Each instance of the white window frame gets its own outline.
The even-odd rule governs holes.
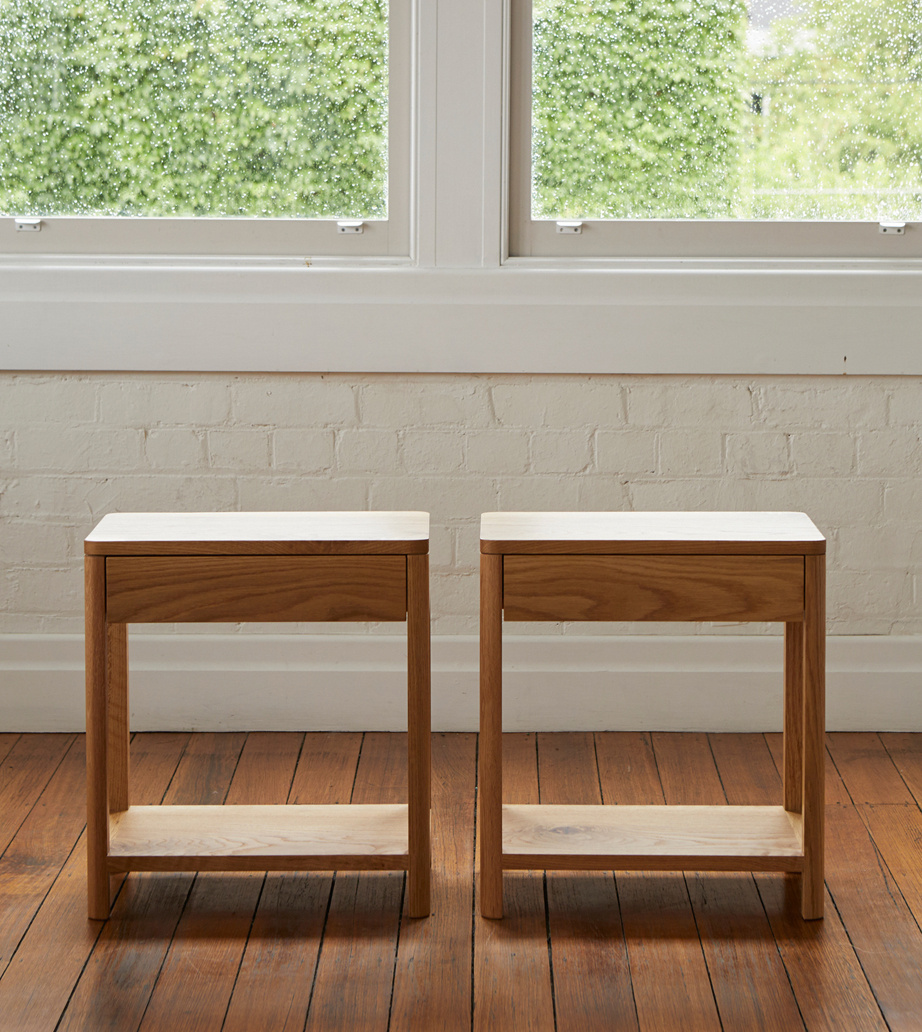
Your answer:
[[[413,258],[411,203],[413,194],[412,171],[416,53],[416,11],[419,0],[388,0],[388,163],[387,174],[388,218],[362,220],[360,232],[341,232],[340,223],[347,220],[250,217],[221,218],[193,217],[40,216],[39,231],[21,231],[18,219],[38,217],[29,211],[0,217],[0,254],[13,255],[275,256],[280,257],[348,259],[352,258],[409,259]]]
[[[414,4],[415,78],[411,163],[411,260],[352,257],[209,256],[0,254],[0,368],[35,373],[69,371],[325,373],[466,374],[922,375],[922,260],[910,259],[675,258],[507,257],[509,0],[425,0]]]
[[[559,232],[556,220],[535,220],[531,215],[532,0],[505,0],[509,11],[508,106],[509,141],[508,162],[508,234],[505,253],[508,258],[719,259],[909,259],[922,257],[922,223],[907,223],[902,234],[882,233],[879,222],[838,222],[714,220],[582,220],[578,233]]]

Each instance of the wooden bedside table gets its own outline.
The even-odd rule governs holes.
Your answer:
[[[430,824],[430,649],[428,573],[429,517],[421,512],[286,512],[270,513],[111,514],[105,517],[85,540],[88,825],[88,901],[90,918],[106,919],[110,908],[110,875],[127,871],[408,870],[407,911],[414,918],[429,914]],[[408,646],[408,804],[320,806],[129,806],[128,780],[127,624],[134,623],[232,621],[406,621]]]
[[[802,915],[809,920],[823,916],[825,605],[825,538],[804,514],[767,512],[511,513],[484,513],[481,525],[481,689],[479,798],[481,910],[485,917],[503,917],[502,872],[517,869],[782,871],[802,873]],[[784,804],[775,807],[502,805],[502,625],[503,621],[713,621],[776,621],[784,623]]]

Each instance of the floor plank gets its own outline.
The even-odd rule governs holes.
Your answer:
[[[753,1029],[775,1030],[802,1029],[803,1023],[752,875],[695,873],[685,876],[723,1030],[727,1032]],[[728,801],[715,759],[711,735],[654,735],[654,746],[668,804],[717,805]],[[739,740],[716,742],[721,753],[738,752],[744,743]],[[683,771],[695,771],[694,776],[682,778]]]
[[[922,928],[922,812],[916,805],[868,804],[861,808],[864,820],[871,834],[873,841],[918,925]]]
[[[882,1012],[892,1032],[917,1032],[922,1007],[922,934],[890,873],[881,858],[860,816],[854,807],[834,804],[827,807],[827,885]]]
[[[506,874],[506,920],[484,922],[473,908],[475,735],[436,735],[434,745],[434,911],[426,921],[410,921],[401,915],[403,874],[337,876],[318,874],[248,875],[133,874],[124,879],[108,922],[87,921],[82,737],[0,735],[0,792],[13,807],[14,832],[0,863],[0,1028],[5,1032],[171,1029],[330,1028],[409,1030],[630,1029],[789,1028],[842,1032],[916,1031],[922,1007],[922,812],[914,799],[922,774],[922,735],[829,735],[826,919],[818,923],[800,920],[798,878],[784,875],[680,875],[532,872]],[[506,801],[570,803],[691,803],[771,804],[780,799],[780,736],[581,733],[505,736]],[[400,801],[406,792],[404,735],[253,734],[243,735],[135,735],[132,744],[133,802],[273,802]]]
[[[800,878],[778,874],[755,874],[755,881],[804,1023],[811,1032],[883,1032],[886,1026],[843,925],[827,891],[825,901],[825,918],[821,921],[804,922],[800,912]],[[776,805],[781,800],[781,777],[764,737],[760,735],[711,734],[709,738],[728,801],[732,805]]]
[[[631,1030],[639,1028],[631,981],[631,973],[613,873],[577,873],[547,872],[548,923],[558,1032],[588,1032],[617,1029]],[[538,734],[540,802],[554,804],[600,804],[602,799],[593,733]]]
[[[0,785],[3,785],[4,775],[4,771],[9,771],[10,768],[4,766],[3,761],[21,736],[19,733],[0,733]]]
[[[639,1025],[642,1032],[657,1032],[662,1029],[700,1032],[721,1027],[685,880],[681,874],[633,873],[617,875],[617,886]],[[675,750],[672,741],[662,736],[597,736],[604,801],[643,805],[666,801],[653,737],[667,756]],[[622,749],[621,763],[601,762],[609,747]],[[662,977],[664,969],[675,973],[667,980]],[[671,786],[672,768],[665,772]]]
[[[338,873],[335,880],[307,1018],[306,1032],[325,1032],[346,1029],[356,1032],[384,1032],[387,1028],[393,984],[405,878],[402,873]],[[353,803],[398,803],[406,801],[406,734],[369,733],[365,734],[351,799]]]
[[[444,1032],[469,1032],[471,1025],[471,992],[473,883],[471,877],[474,849],[474,792],[476,776],[476,734],[434,734],[432,745],[432,828],[434,844],[432,914],[426,920],[404,920],[401,926],[389,1032],[414,1032],[423,1028]]]
[[[595,734],[596,751],[603,801],[607,804],[638,805],[664,804],[663,790],[657,767],[650,734],[646,732],[605,732]]]
[[[37,734],[19,736],[0,765],[0,854],[4,853],[74,742],[74,734]]]
[[[304,1028],[333,882],[333,874],[317,873],[272,874],[268,875],[239,970],[223,1032],[247,1032],[258,1027],[280,1032],[300,1032]],[[363,736],[359,733],[307,733],[304,739],[288,802],[299,804],[344,804],[350,801]]]
[[[504,876],[504,918],[498,921],[482,919],[479,910],[479,901],[475,904],[473,1029],[477,1032],[493,1032],[500,1029],[510,1029],[516,1032],[553,1032],[555,1024],[550,962],[547,945],[547,926],[543,875],[539,872],[506,872]],[[508,803],[539,803],[536,736],[528,733],[503,735],[503,763],[504,801]]]
[[[838,804],[851,805],[851,799],[848,793],[836,767],[828,753],[827,749],[825,768],[825,798],[826,804]],[[779,772],[783,770],[783,758],[782,737],[780,733],[769,733],[764,735],[765,740],[774,761],[776,768]]]
[[[827,735],[827,747],[852,801],[856,804],[871,803],[914,803],[913,797],[879,736],[872,732],[840,732]]]
[[[180,1026],[185,1032],[209,1032],[222,1026],[265,877],[260,873],[197,875],[139,1028],[146,1032],[171,1032]],[[252,734],[246,737],[225,800],[226,804],[285,803],[295,770],[303,736],[296,734]],[[230,736],[227,751],[218,767],[226,771],[236,743]],[[214,784],[213,793],[220,797],[220,785]]]
[[[0,860],[0,883],[3,901],[0,910],[0,976],[5,969],[29,925],[78,840],[86,822],[85,785],[85,749],[82,736],[75,740]]]
[[[881,733],[879,736],[904,781],[914,797],[917,804],[922,806],[922,733]]]
[[[91,982],[101,966],[106,967],[106,951],[98,941],[103,928],[111,935],[112,919],[107,923],[87,920],[85,834],[81,836],[44,900],[0,982],[0,1011],[3,1015],[4,1032],[47,1032],[55,1027],[77,1029],[131,1028],[107,1022],[106,1013],[109,1008],[119,1009],[121,981],[110,968],[109,975],[89,989],[84,979]],[[134,755],[134,781],[139,802],[159,802],[173,777],[186,736],[178,743],[159,739],[145,755]],[[142,953],[150,932],[161,957],[168,941],[158,944],[156,937],[159,927],[146,927],[141,937]],[[68,1012],[57,1025],[65,1008],[93,1012],[92,1020],[82,1013],[72,1025]],[[135,947],[126,945],[121,956],[135,963]],[[80,803],[85,808],[85,795],[80,794]],[[118,893],[117,908],[124,893]],[[140,1003],[143,1010],[145,995]]]

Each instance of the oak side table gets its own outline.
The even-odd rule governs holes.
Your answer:
[[[481,910],[485,917],[503,917],[502,875],[505,869],[781,871],[801,873],[801,911],[805,920],[823,917],[825,602],[825,539],[805,514],[773,512],[572,512],[484,513],[481,524],[481,681],[479,798]],[[783,806],[502,805],[502,627],[503,621],[775,621],[784,623]]]
[[[428,574],[429,516],[421,512],[260,512],[256,513],[108,514],[85,540],[88,907],[90,919],[110,916],[110,875],[132,871],[209,871],[408,870],[407,912],[415,918],[429,914],[430,832],[430,644]],[[129,750],[127,624],[230,621],[406,621],[408,648],[408,805],[130,806],[128,786]]]

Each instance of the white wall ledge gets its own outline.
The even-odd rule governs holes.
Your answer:
[[[509,373],[922,375],[922,263],[878,261],[585,262],[576,267],[532,260],[494,269],[436,269],[292,265],[288,262],[161,262],[51,259],[0,263],[0,367],[9,370],[51,370],[279,372]]]

